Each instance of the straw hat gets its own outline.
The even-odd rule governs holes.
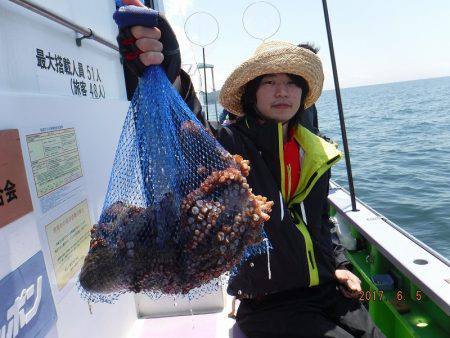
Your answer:
[[[312,106],[317,100],[321,94],[324,78],[321,60],[316,54],[306,48],[302,48],[287,42],[281,41],[271,41],[262,43],[256,50],[253,56],[235,69],[225,82],[221,90],[219,99],[222,106],[227,110],[238,116],[244,115],[241,104],[241,97],[243,94],[245,85],[252,80],[261,75],[277,73],[288,73],[298,75],[305,79],[309,87],[309,91],[305,100],[305,108]]]

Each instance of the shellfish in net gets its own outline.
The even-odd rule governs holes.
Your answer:
[[[218,277],[240,262],[246,247],[262,242],[262,225],[268,220],[273,203],[264,197],[253,194],[246,180],[250,169],[249,162],[236,155],[230,161],[233,165],[221,171],[213,171],[200,185],[182,200],[181,205],[177,205],[172,194],[166,194],[157,204],[147,208],[141,208],[117,201],[105,210],[101,218],[103,222],[95,225],[91,232],[90,250],[86,258],[79,277],[80,284],[84,290],[90,293],[159,292],[167,294],[184,294]],[[158,233],[160,228],[164,228],[164,234]]]

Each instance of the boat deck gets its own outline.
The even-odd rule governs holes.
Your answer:
[[[245,338],[246,336],[241,332],[236,324],[234,319],[227,317],[231,310],[232,297],[226,296],[225,306],[221,312],[216,313],[165,317],[160,318],[138,319],[135,323],[128,338],[149,338],[154,337],[177,338],[183,337],[184,338]]]

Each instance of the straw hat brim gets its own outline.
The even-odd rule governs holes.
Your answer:
[[[311,51],[286,42],[274,42],[262,44],[251,58],[247,60],[235,69],[225,82],[221,90],[219,98],[221,104],[225,109],[238,116],[244,116],[241,104],[241,97],[243,94],[245,85],[252,80],[261,75],[279,73],[288,73],[300,76],[308,83],[309,91],[305,100],[305,108],[308,108],[314,104],[321,95],[324,78],[322,64],[319,57]]]

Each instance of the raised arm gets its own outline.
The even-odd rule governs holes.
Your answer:
[[[174,32],[167,20],[160,12],[158,15],[158,27],[151,27],[139,25],[126,27],[119,30],[119,34],[117,38],[119,49],[124,61],[125,65],[138,77],[142,75],[146,67],[152,65],[161,65],[165,71],[167,76],[191,110],[208,131],[215,133],[206,119],[202,111],[202,107],[198,99],[193,85],[190,76],[181,69],[181,58],[178,41]],[[146,7],[138,0],[123,0],[124,5],[131,5],[139,7]]]

